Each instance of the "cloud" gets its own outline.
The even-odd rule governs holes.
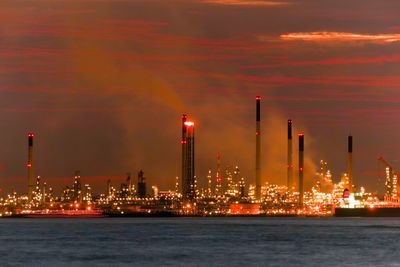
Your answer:
[[[282,40],[286,40],[290,41],[291,40],[309,41],[322,42],[364,42],[387,43],[400,42],[400,34],[361,34],[345,32],[327,32],[303,32],[283,34],[279,36]]]
[[[264,1],[244,0],[201,0],[201,2],[211,4],[225,5],[238,6],[281,6],[288,5],[288,3],[287,2],[273,1]]]

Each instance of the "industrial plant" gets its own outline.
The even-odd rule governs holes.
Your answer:
[[[84,182],[84,172],[76,170],[71,178],[71,185],[66,187],[58,194],[35,173],[34,134],[28,133],[27,188],[27,192],[20,194],[14,191],[0,199],[0,217],[100,217],[109,216],[113,217],[146,216],[400,216],[400,204],[398,200],[397,175],[392,166],[382,157],[378,158],[386,170],[386,190],[384,198],[380,198],[376,193],[367,192],[363,186],[355,186],[353,176],[353,135],[347,136],[347,170],[338,183],[334,183],[326,161],[321,160],[319,171],[315,173],[311,190],[305,190],[304,181],[305,167],[305,154],[307,150],[305,143],[305,134],[297,132],[298,142],[297,154],[293,149],[293,119],[287,119],[287,147],[282,147],[287,153],[287,176],[286,184],[274,184],[261,180],[263,167],[261,163],[262,152],[261,109],[262,98],[257,95],[255,115],[255,138],[254,159],[255,171],[253,177],[243,177],[239,166],[227,166],[224,171],[221,167],[221,155],[217,153],[215,170],[210,169],[206,178],[196,176],[195,123],[187,114],[182,114],[181,159],[181,173],[176,179],[175,188],[164,191],[159,190],[157,184],[150,187],[151,179],[147,179],[143,170],[137,170],[136,181],[130,172],[123,183],[116,184],[108,180],[103,192],[93,192],[91,185]],[[206,185],[203,189],[199,187],[199,179],[203,179]],[[298,162],[298,166],[294,166],[294,162]]]

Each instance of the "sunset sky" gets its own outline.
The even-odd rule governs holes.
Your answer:
[[[400,1],[343,0],[287,1],[223,0],[57,0],[1,0],[0,5],[0,187],[7,193],[14,187],[20,192],[26,192],[27,132],[35,132],[35,172],[58,190],[64,185],[71,184],[75,170],[81,170],[83,183],[91,182],[97,191],[102,191],[109,176],[118,185],[127,171],[135,174],[142,168],[150,186],[157,183],[161,189],[174,188],[175,177],[180,175],[180,117],[185,112],[196,122],[196,171],[200,184],[204,184],[209,167],[215,171],[216,153],[221,153],[223,167],[238,165],[247,181],[254,183],[255,127],[255,95],[263,96],[262,111],[263,181],[286,184],[286,125],[288,117],[294,120],[295,132],[305,132],[307,161],[306,169],[308,181],[312,180],[320,159],[328,161],[336,182],[347,167],[347,135],[354,135],[354,183],[371,191],[384,191],[383,168],[376,158],[382,156],[399,169],[400,99]]]

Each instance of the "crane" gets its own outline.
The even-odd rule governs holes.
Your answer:
[[[386,189],[385,200],[394,201],[392,200],[397,201],[397,175],[393,170],[393,168],[382,156],[378,158],[378,161],[382,162],[384,166],[385,164],[386,170],[386,184],[385,182]]]

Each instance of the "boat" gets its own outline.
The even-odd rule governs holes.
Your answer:
[[[335,208],[335,217],[400,217],[400,207],[365,207],[363,208]]]
[[[15,216],[18,216],[16,217],[29,218],[93,218],[106,217],[106,216],[102,210],[94,209],[92,210],[31,210],[23,211]]]

